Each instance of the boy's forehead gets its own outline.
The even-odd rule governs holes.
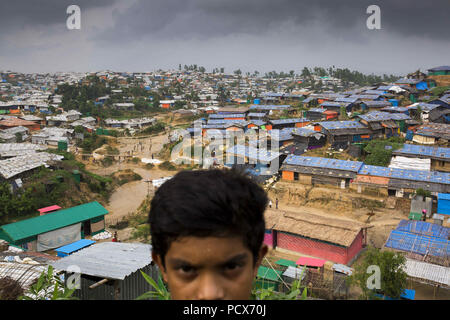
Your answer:
[[[187,237],[182,237],[172,242],[165,258],[174,258],[192,262],[199,261],[209,261],[213,262],[226,260],[242,254],[251,254],[250,250],[245,246],[242,238],[237,236],[229,237],[205,237],[185,236]]]

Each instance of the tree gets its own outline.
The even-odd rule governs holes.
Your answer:
[[[363,256],[363,261],[359,264],[355,266],[355,271],[349,279],[349,282],[360,287],[362,291],[362,298],[364,299],[373,298],[375,293],[380,293],[388,297],[396,299],[400,298],[401,295],[406,287],[407,274],[404,270],[406,259],[402,253],[387,251],[383,251],[370,246]],[[370,272],[370,266],[374,266],[379,267],[380,275],[379,283],[381,287],[372,289],[368,288],[368,284],[371,283],[373,278],[377,273]]]

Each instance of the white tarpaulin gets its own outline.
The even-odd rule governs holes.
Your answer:
[[[48,250],[56,248],[72,243],[76,241],[81,240],[81,223],[73,225],[42,234],[37,236],[37,251],[39,252]]]
[[[143,158],[142,157],[141,162],[148,164],[149,163],[154,164],[158,164],[162,163],[162,161],[157,159],[153,159]]]
[[[389,168],[408,169],[422,170],[426,171],[430,171],[431,165],[431,159],[410,158],[401,156],[397,156],[393,157],[390,163]]]
[[[172,176],[168,177],[157,179],[152,180],[152,183],[154,187],[160,187],[163,183],[172,178]]]

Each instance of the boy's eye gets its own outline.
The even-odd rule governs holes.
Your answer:
[[[226,264],[224,268],[226,272],[232,272],[236,271],[242,267],[244,265],[237,263],[228,263],[230,264]]]
[[[193,267],[189,266],[182,266],[178,268],[182,273],[189,274],[194,272],[195,271]]]

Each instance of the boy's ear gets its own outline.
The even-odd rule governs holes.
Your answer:
[[[152,251],[152,257],[153,261],[157,264],[161,274],[164,281],[165,282],[167,283],[167,274],[165,269],[163,266],[161,256]]]
[[[260,249],[257,260],[255,264],[255,271],[254,269],[255,275],[256,277],[257,271],[262,262],[262,260],[267,253],[268,251],[268,246],[265,244],[263,244]]]

